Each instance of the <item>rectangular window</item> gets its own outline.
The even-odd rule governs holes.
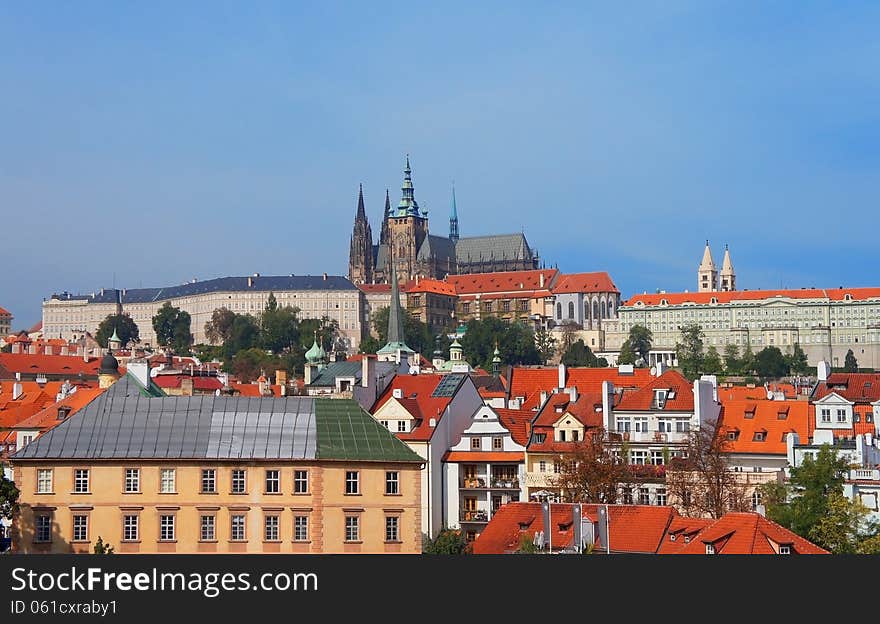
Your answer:
[[[125,493],[136,493],[140,491],[140,470],[137,468],[127,468],[125,471]]]
[[[386,471],[386,482],[385,495],[396,495],[400,493],[399,486],[399,472],[395,471]]]
[[[355,542],[360,540],[359,533],[359,516],[353,516],[349,515],[345,517],[345,541],[350,542]]]
[[[37,469],[37,493],[52,493],[53,489],[53,469]]]
[[[201,475],[201,493],[216,493],[216,469],[203,469]]]
[[[636,450],[631,452],[631,464],[643,465],[648,463],[647,460],[647,451],[643,450]]]
[[[306,494],[309,492],[308,477],[308,471],[304,470],[296,470],[294,473],[294,494]]]
[[[88,541],[88,515],[80,514],[75,514],[73,517],[73,541],[80,541],[78,542]]]
[[[35,528],[34,541],[39,542],[46,543],[51,541],[51,516],[48,514],[39,514],[35,516]]]
[[[836,414],[838,423],[842,423],[846,422],[846,410],[844,409],[838,409]]]
[[[265,541],[279,541],[280,537],[280,533],[279,529],[280,523],[280,518],[276,515],[267,515],[265,518],[265,526],[264,537]]]
[[[200,541],[215,541],[215,524],[216,520],[214,515],[202,515],[200,519]]]
[[[791,554],[791,550],[790,546],[785,545],[781,545],[779,548],[779,554],[782,555],[787,555]]]
[[[706,544],[705,553],[708,555],[714,555],[715,553],[715,548],[713,544]]]
[[[159,541],[175,541],[175,515],[171,514],[165,514],[160,516],[160,524]]]
[[[294,541],[309,541],[308,530],[308,516],[302,515],[294,516]]]
[[[471,449],[474,450],[481,450],[482,446],[482,438],[477,436],[471,438]]]
[[[639,488],[639,505],[650,505],[650,499],[649,492],[647,488]]]
[[[246,493],[246,470],[242,469],[232,469],[231,484],[231,492],[234,494],[241,494]]]
[[[617,432],[630,432],[630,419],[617,419]]]
[[[280,493],[280,470],[266,470],[265,487],[266,493]]]
[[[654,465],[662,465],[666,462],[664,462],[663,450],[651,450],[651,463]]]
[[[822,408],[820,414],[821,412],[821,422],[826,423],[831,423],[831,412],[830,408]]]
[[[406,432],[407,430],[407,421],[405,420],[401,420],[397,421],[397,431],[400,432]]]
[[[139,541],[139,515],[123,515],[123,541]]]
[[[665,506],[667,503],[667,495],[666,490],[661,488],[656,491],[656,498],[655,498],[657,506]]]
[[[676,423],[676,432],[685,433],[690,431],[690,420],[678,420]]]
[[[163,468],[160,472],[160,493],[176,493],[176,472],[174,468]]]
[[[638,417],[634,419],[634,431],[643,433],[648,431],[648,419],[645,417]]]
[[[539,472],[544,473],[546,472],[547,465],[545,460],[540,460],[539,463]]]
[[[386,529],[385,542],[399,542],[399,517],[395,516],[386,516]]]
[[[359,471],[346,471],[345,494],[350,495],[354,495],[359,494]]]
[[[89,493],[89,469],[75,469],[74,474],[74,492],[79,493]]]
[[[235,541],[244,541],[246,538],[246,517],[242,514],[234,514],[231,518],[230,540]]]

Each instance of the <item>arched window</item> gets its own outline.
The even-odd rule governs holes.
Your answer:
[[[601,303],[601,318],[605,319],[606,317],[607,319],[607,311],[606,302],[603,300]]]
[[[593,319],[594,321],[599,319],[600,318],[599,311],[599,305],[598,300],[594,300],[593,303]]]
[[[575,315],[574,308],[574,304],[571,300],[568,304],[568,317],[569,319],[573,319]]]
[[[562,320],[562,308],[561,303],[557,303],[556,308],[556,315],[558,320]]]
[[[608,314],[609,318],[613,318],[614,316],[614,302],[612,301],[608,301]]]

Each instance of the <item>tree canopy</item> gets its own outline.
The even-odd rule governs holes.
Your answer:
[[[844,372],[858,372],[859,368],[858,362],[856,357],[852,349],[848,349],[848,350],[845,356],[844,367]]]
[[[607,366],[607,361],[603,358],[598,358],[587,345],[586,346],[583,340],[579,339],[571,345],[569,349],[563,354],[561,360],[566,366],[577,367],[594,367]]]
[[[435,347],[435,338],[427,324],[413,317],[408,310],[402,309],[404,341],[412,350],[425,356],[429,359]],[[374,330],[378,335],[378,339],[369,337],[366,344],[361,344],[361,353],[374,353],[388,342],[388,325],[390,308],[386,306],[375,311],[372,316],[371,321]]]
[[[423,535],[422,553],[432,555],[463,555],[470,554],[470,545],[466,540],[461,530],[447,528],[443,528],[433,540],[427,535]]]
[[[777,379],[789,374],[789,365],[787,359],[778,347],[770,345],[755,354],[754,363],[754,371],[760,377]]]
[[[185,354],[189,352],[193,339],[191,332],[191,318],[189,313],[171,305],[167,300],[154,316],[152,320],[152,325],[157,337],[157,341],[160,346],[171,347],[176,353]]]
[[[122,346],[127,345],[130,341],[135,343],[139,341],[139,328],[132,318],[126,314],[110,314],[99,325],[95,335],[95,339],[102,348],[107,348],[110,337],[116,332]]]
[[[491,370],[495,347],[497,343],[502,364],[507,365],[540,364],[541,360],[535,344],[534,334],[530,326],[520,322],[508,323],[495,317],[488,317],[481,320],[472,319],[467,324],[466,332],[461,342],[465,358],[475,367],[482,367],[487,370]]]
[[[676,345],[676,357],[684,375],[690,379],[695,379],[700,373],[703,367],[704,353],[703,348],[705,335],[701,326],[697,323],[689,323],[681,327],[681,339]]]

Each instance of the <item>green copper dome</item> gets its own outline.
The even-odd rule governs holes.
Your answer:
[[[323,362],[325,355],[324,351],[318,344],[315,336],[313,344],[309,350],[305,354],[306,361],[310,364],[318,364]]]

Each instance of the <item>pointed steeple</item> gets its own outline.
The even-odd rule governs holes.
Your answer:
[[[387,338],[387,343],[376,353],[379,355],[387,355],[396,354],[402,351],[410,354],[415,353],[404,342],[402,309],[400,305],[400,297],[396,271],[393,260],[391,262],[391,298],[389,310],[389,314]]]
[[[402,192],[402,197],[397,209],[395,216],[402,217],[409,216],[422,217],[419,207],[414,198],[414,188],[412,183],[410,163],[409,162],[409,156],[407,153],[406,162],[406,167],[404,171],[404,180],[401,188]]]
[[[362,184],[359,184],[359,190],[358,203],[356,215],[356,221],[367,220],[364,205]]]
[[[454,184],[453,182],[452,191],[452,205],[450,217],[450,230],[449,237],[453,243],[457,243],[459,239],[459,228]]]
[[[702,259],[698,271],[698,292],[712,292],[718,290],[718,272],[715,264],[712,258],[711,250],[707,239]]]
[[[725,251],[722,264],[722,268],[720,274],[720,289],[723,291],[732,291],[736,290],[736,277],[734,268],[731,259],[728,245],[725,245]]]

